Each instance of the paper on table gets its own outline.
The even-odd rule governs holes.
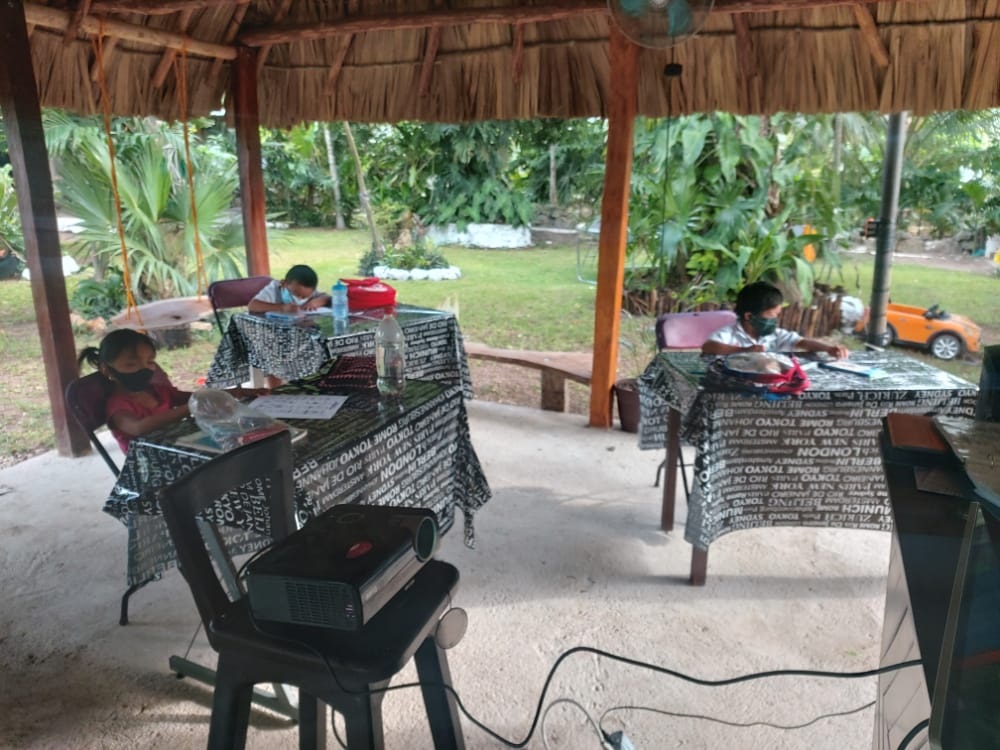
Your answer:
[[[307,315],[328,315],[333,313],[332,308],[324,306],[318,308],[302,311]]]
[[[281,419],[331,419],[349,397],[340,395],[286,394],[273,394],[259,397],[251,402],[251,406],[274,418]]]

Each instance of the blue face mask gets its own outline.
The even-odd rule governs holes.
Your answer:
[[[758,315],[752,315],[749,322],[759,338],[765,337],[774,333],[777,328],[777,318],[765,318]]]
[[[283,304],[294,304],[296,301],[294,297],[288,289],[282,286],[281,291],[281,300]]]

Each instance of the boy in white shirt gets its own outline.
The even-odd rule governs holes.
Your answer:
[[[783,299],[781,291],[770,283],[759,281],[748,285],[739,292],[736,304],[737,319],[735,323],[715,331],[702,346],[702,355],[726,355],[739,352],[789,352],[795,350],[826,353],[836,358],[846,358],[849,354],[848,348],[838,344],[830,344],[817,340],[804,338],[796,332],[778,328],[777,321],[781,312]]]
[[[248,303],[248,312],[272,312],[294,313],[304,310],[310,310],[329,305],[330,295],[317,291],[318,279],[316,272],[308,265],[294,265],[286,274],[283,281],[272,280]]]

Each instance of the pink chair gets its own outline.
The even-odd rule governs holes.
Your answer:
[[[733,324],[737,318],[736,314],[729,310],[713,310],[711,311],[672,313],[666,313],[659,316],[656,323],[657,346],[660,350],[679,349],[699,349],[712,333],[725,326]]]
[[[732,324],[737,320],[737,315],[728,309],[696,312],[664,313],[658,317],[655,326],[658,349],[665,350],[699,349],[712,333],[719,329]],[[678,444],[677,449],[677,461],[683,483],[686,500],[690,493],[685,464],[682,453]],[[660,476],[667,466],[667,458],[658,466],[654,486],[659,486]],[[677,431],[679,427],[679,417],[671,414],[672,432]],[[668,434],[668,441],[678,439]]]
[[[208,286],[208,295],[220,333],[224,335],[225,331],[219,311],[224,309],[247,306],[260,290],[273,280],[268,276],[255,276],[243,278],[214,281]]]

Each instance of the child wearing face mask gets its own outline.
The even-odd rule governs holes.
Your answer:
[[[737,296],[736,309],[737,321],[712,333],[702,347],[702,355],[726,355],[739,352],[790,352],[796,350],[815,352],[824,352],[836,358],[845,358],[850,354],[846,347],[817,340],[804,338],[796,332],[778,328],[777,323],[781,311],[783,299],[781,291],[769,282],[758,281],[744,287]]]
[[[132,438],[143,435],[183,419],[189,414],[187,404],[190,393],[176,388],[156,363],[156,347],[152,340],[144,334],[130,329],[119,329],[106,335],[98,347],[87,347],[80,354],[77,364],[89,363],[107,379],[106,422],[123,452],[127,452],[128,445]]]
[[[87,347],[79,354],[78,365],[89,363],[107,379],[105,410],[107,424],[122,450],[126,453],[131,439],[151,432],[184,419],[189,413],[187,404],[191,393],[177,389],[170,381],[168,376],[156,363],[156,345],[147,335],[131,329],[118,329],[106,335],[98,347]],[[237,397],[257,394],[264,391],[247,391],[243,389],[230,389],[230,393]]]
[[[317,291],[318,279],[316,272],[308,265],[294,265],[286,274],[283,281],[272,280],[248,303],[248,312],[272,312],[295,313],[305,310],[310,310],[329,305],[331,300],[329,295]]]

